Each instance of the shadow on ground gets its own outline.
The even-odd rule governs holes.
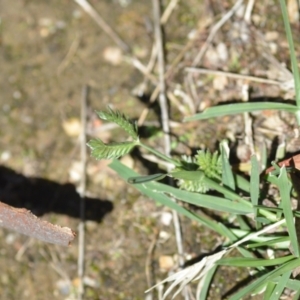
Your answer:
[[[74,185],[69,183],[63,184],[41,178],[29,178],[6,167],[0,165],[0,201],[15,207],[28,209],[38,217],[51,212],[67,215],[78,219],[80,215],[80,197],[76,190]],[[113,210],[113,204],[109,201],[86,197],[85,199],[86,213],[85,211],[86,220],[90,220],[100,222],[106,214]]]

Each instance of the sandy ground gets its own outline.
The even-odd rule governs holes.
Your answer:
[[[0,7],[0,107],[1,111],[0,126],[0,190],[1,200],[18,207],[26,207],[45,220],[77,230],[79,222],[79,197],[76,191],[78,183],[80,112],[80,101],[83,85],[89,85],[88,127],[92,133],[106,141],[122,138],[122,133],[113,129],[95,132],[104,124],[98,121],[94,112],[110,105],[137,120],[144,109],[149,106],[150,111],[145,123],[158,127],[159,117],[148,101],[154,86],[148,83],[144,97],[137,97],[136,90],[145,78],[128,62],[128,58],[85,12],[73,1],[14,1],[0,0]],[[141,196],[134,188],[124,183],[108,166],[108,162],[89,159],[87,170],[88,174],[85,273],[86,299],[116,300],[121,299],[136,300],[145,298],[144,291],[158,280],[164,279],[171,270],[176,270],[177,260],[173,225],[167,223],[170,211]],[[68,249],[46,244],[16,233],[0,229],[0,299],[28,299],[32,300],[63,299],[75,299],[79,280],[77,274],[77,239]],[[181,85],[179,90],[191,98],[193,102],[171,102],[171,113],[179,139],[174,140],[173,152],[190,154],[193,148],[207,147],[214,150],[222,137],[235,137],[236,146],[243,138],[243,118],[239,116],[204,123],[179,125],[183,116],[217,102],[242,98],[243,82],[223,76],[217,77],[198,75],[189,77],[183,72],[174,72],[167,81],[172,90]],[[251,40],[243,40],[237,22],[225,25],[202,64],[206,68],[245,73],[277,80],[281,73],[262,55],[266,47],[252,31],[243,33]],[[202,3],[190,0],[179,5],[166,25],[168,64],[190,43],[189,37],[198,29],[201,33],[194,44],[185,51],[180,66],[190,65],[204,43],[217,17],[232,6]],[[133,54],[147,65],[153,42],[151,1],[116,1],[91,1],[92,5],[132,49]],[[279,7],[269,4],[264,7],[257,6],[254,16],[259,24],[267,22],[266,28],[258,27],[278,61],[287,61],[287,44],[280,39],[284,35],[281,23],[262,17],[264,11],[280,17]],[[182,220],[183,232],[183,244],[187,258],[193,258],[213,250],[220,242],[219,237],[188,220]],[[249,275],[238,270],[221,269],[214,282],[214,289],[209,299],[218,299],[230,292],[238,280],[244,280]],[[271,98],[285,94],[278,86],[251,82],[252,96]],[[260,113],[254,121],[273,130],[276,125],[280,135],[289,125],[273,114],[266,125],[264,115]],[[125,158],[124,162],[142,173],[150,172],[137,153]],[[143,136],[152,135],[149,143],[161,149],[162,137],[143,130]],[[267,140],[270,146],[276,134],[267,132]],[[257,139],[266,138],[261,134],[257,134]],[[242,157],[247,155],[247,151],[242,152]],[[155,251],[150,251],[155,243]]]

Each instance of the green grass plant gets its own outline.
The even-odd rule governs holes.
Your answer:
[[[116,123],[128,136],[125,142],[117,142],[106,144],[99,140],[91,140],[88,144],[95,159],[112,159],[110,166],[115,171],[126,181],[146,196],[213,231],[223,239],[223,249],[216,253],[206,257],[198,263],[167,278],[159,284],[171,283],[163,297],[173,292],[173,296],[179,293],[185,285],[195,280],[199,282],[199,287],[197,293],[197,299],[203,300],[207,298],[211,285],[212,279],[219,266],[225,266],[254,269],[253,282],[241,288],[228,298],[232,300],[239,300],[250,294],[254,295],[260,293],[265,288],[264,299],[279,299],[286,288],[295,291],[295,297],[299,297],[300,281],[292,278],[292,271],[300,265],[299,243],[294,221],[294,217],[299,217],[299,213],[292,210],[291,205],[291,197],[292,185],[287,171],[285,167],[280,168],[276,166],[277,171],[265,178],[278,188],[280,200],[275,207],[268,207],[262,204],[260,185],[261,179],[258,162],[256,156],[252,156],[250,178],[246,179],[233,171],[228,161],[229,153],[227,141],[220,142],[220,153],[199,150],[194,157],[171,158],[159,152],[140,141],[136,124],[119,112],[110,110],[97,113],[101,119]],[[295,104],[265,102],[228,104],[208,108],[203,112],[186,118],[185,122],[213,118],[225,115],[249,112],[261,110],[282,110],[294,113],[297,120],[300,125],[300,82],[297,62],[293,46],[293,42],[284,0],[280,0],[287,37],[290,49],[292,68],[295,82],[296,98]],[[163,173],[141,176],[131,169],[122,164],[117,158],[127,154],[135,147],[141,147],[168,163],[173,165],[173,170]],[[225,225],[200,212],[202,208],[222,213],[229,220]],[[179,188],[157,182],[167,176],[173,178],[177,183]],[[200,209],[190,209],[185,205],[180,205],[183,201]],[[268,249],[272,249],[274,257],[268,255]],[[263,153],[264,159],[267,153]]]

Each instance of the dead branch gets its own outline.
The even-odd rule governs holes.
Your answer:
[[[70,228],[66,227],[61,227],[40,219],[33,215],[30,211],[23,208],[15,208],[8,205],[4,203],[0,202],[0,226],[9,229],[14,230],[18,232],[35,238],[45,242],[59,245],[64,246],[68,246],[76,235]]]

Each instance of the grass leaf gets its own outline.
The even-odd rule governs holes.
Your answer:
[[[149,182],[154,181],[158,181],[166,177],[167,175],[168,174],[159,173],[157,174],[149,175],[145,176],[141,176],[133,177],[128,178],[128,183],[133,184],[137,184]]]
[[[259,185],[259,181],[260,177],[258,161],[257,160],[256,155],[252,155],[251,158],[251,167],[250,186],[250,193],[252,205],[253,205],[255,218],[257,217],[257,213],[258,209],[257,208],[259,197],[260,188]],[[259,228],[260,226],[258,221],[256,221],[256,227]]]
[[[294,48],[294,46],[292,34],[289,21],[287,9],[285,0],[280,0],[281,9],[283,17],[284,25],[287,38],[289,46],[290,56],[291,61],[294,80],[295,85],[296,99],[297,106],[300,110],[300,78],[299,74],[298,63]]]
[[[266,284],[279,276],[296,268],[300,263],[300,259],[296,258],[291,260],[280,266],[278,268],[263,275],[253,282],[245,287],[229,298],[229,300],[239,300],[241,299],[252,291]]]
[[[206,300],[208,295],[211,282],[216,271],[218,267],[219,266],[215,266],[211,268],[204,277],[203,280],[199,282],[197,290],[197,299],[202,300]]]
[[[231,166],[228,159],[229,155],[229,149],[228,142],[224,140],[220,144],[221,153],[222,165],[222,181],[224,185],[228,187],[232,190],[235,190],[235,181]]]
[[[290,256],[281,257],[273,259],[250,258],[240,257],[228,258],[224,258],[218,261],[217,264],[220,265],[236,267],[257,267],[262,266],[266,267],[278,265],[285,263],[295,258],[294,257],[293,255],[288,255]]]
[[[276,286],[273,291],[269,299],[279,300],[283,292],[286,287],[287,282],[289,279],[292,273],[292,270],[290,270],[282,275],[281,278]]]
[[[209,208],[214,210],[236,214],[248,214],[253,212],[251,205],[252,204],[248,202],[242,203],[238,202],[234,202],[228,199],[215,196],[208,195],[191,192],[186,191],[182,190],[163,184],[157,183],[158,182],[149,183],[149,188],[150,188],[157,193],[164,193],[171,194],[175,198],[184,202],[192,204],[201,207]]]
[[[291,240],[291,242],[292,248],[296,257],[299,257],[299,248],[296,230],[294,222],[294,218],[293,213],[291,206],[291,202],[290,193],[292,185],[287,176],[286,168],[284,167],[282,168],[281,169],[280,174],[278,178],[278,185],[280,192],[281,199],[281,203],[283,210],[284,216],[285,216],[288,233]]]
[[[263,296],[264,296],[263,300],[268,300],[272,299],[271,296],[271,295],[275,288],[276,284],[273,282],[268,282],[268,285],[267,283],[266,288]]]
[[[150,183],[147,183],[143,184],[138,184],[134,185],[135,188],[145,195],[154,200],[176,211],[180,214],[184,215],[192,220],[198,221],[198,222],[202,223],[202,219],[196,215],[192,213],[186,209],[170,199],[169,197],[161,193],[157,193],[153,191],[149,188],[149,184],[152,184]],[[109,166],[118,173],[120,177],[121,177],[126,181],[131,177],[137,177],[138,174],[129,168],[125,166],[117,160],[114,160]]]
[[[203,215],[195,215],[176,203],[171,198],[164,194],[163,187],[167,186],[156,182],[154,188],[152,183],[148,182],[148,183],[134,185],[135,188],[152,199],[159,202],[164,205],[172,209],[174,209],[179,213],[184,215],[193,220],[197,221],[202,224],[206,227],[220,234],[221,235],[230,239],[232,238],[232,234],[229,229],[225,227],[222,223],[218,223],[214,221]],[[118,161],[119,160],[114,160],[109,166],[118,173],[120,177],[127,181],[131,177],[136,177],[138,174]],[[170,187],[175,190],[177,189]]]
[[[266,110],[277,110],[290,112],[294,113],[297,111],[297,107],[294,105],[284,103],[272,102],[250,102],[246,103],[240,103],[220,105],[214,107],[210,107],[206,109],[201,113],[188,117],[184,119],[185,122],[192,121],[201,120],[218,117],[228,115],[238,114],[241,113],[257,111]]]

